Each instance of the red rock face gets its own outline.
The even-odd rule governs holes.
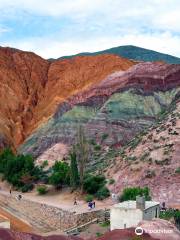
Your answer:
[[[55,110],[57,105],[68,97],[85,89],[93,84],[101,81],[107,76],[115,71],[126,70],[135,63],[131,61],[114,55],[103,55],[91,57],[78,57],[68,60],[59,60],[52,63],[32,53],[20,51],[15,49],[5,48],[0,48],[0,132],[0,147],[11,144],[15,149],[32,131],[40,122],[44,122]]]
[[[27,125],[26,123],[32,119],[33,115],[33,110],[36,106],[38,101],[42,96],[41,93],[46,83],[47,79],[47,72],[49,67],[49,63],[41,58],[32,53],[25,53],[17,50],[6,48],[0,48],[0,114],[1,112],[0,121],[0,130],[9,141],[15,146],[23,140],[25,136],[24,133],[26,131]]]
[[[79,102],[83,102],[87,99],[89,99],[95,96],[109,96],[113,93],[119,90],[128,88],[132,88],[143,89],[146,93],[151,92],[156,90],[160,90],[164,91],[174,87],[180,86],[180,65],[171,65],[163,63],[151,63],[140,63],[132,67],[128,70],[124,72],[122,71],[116,72],[110,75],[102,81],[94,85],[90,88],[78,94],[71,99],[70,98],[70,103],[78,104]]]

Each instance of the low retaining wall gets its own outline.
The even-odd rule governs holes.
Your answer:
[[[84,224],[96,218],[102,217],[104,211],[102,210],[93,211],[82,213],[77,213],[66,210],[46,204],[43,204],[23,198],[21,200],[17,200],[15,196],[8,195],[6,194],[0,193],[0,206],[8,210],[13,214],[13,213],[18,217],[30,223],[34,227],[42,232],[46,232],[53,231],[58,229],[63,231],[76,226]]]

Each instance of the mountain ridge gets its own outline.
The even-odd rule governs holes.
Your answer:
[[[84,52],[73,55],[67,56],[63,56],[57,59],[65,59],[72,58],[76,56],[92,56],[102,54],[107,54],[107,53],[119,55],[126,58],[133,60],[140,61],[163,61],[172,64],[180,64],[180,58],[167,54],[144,48],[132,45],[122,45],[124,46],[115,47],[108,49],[103,50],[95,52]],[[56,59],[49,59],[50,61],[54,61]]]

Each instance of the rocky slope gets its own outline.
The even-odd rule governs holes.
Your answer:
[[[116,150],[116,155],[111,162],[111,164],[106,173],[109,178],[115,178],[115,184],[111,188],[112,191],[120,194],[125,187],[136,186],[147,186],[150,188],[153,199],[164,202],[172,207],[180,207],[180,192],[179,188],[180,182],[180,165],[179,161],[180,151],[180,100],[178,99],[175,105],[175,102],[169,110],[162,115],[159,121],[146,131],[137,136],[125,147],[118,152]]]
[[[133,62],[114,55],[110,55],[90,57],[79,57],[68,60],[62,60],[51,63],[48,61],[41,58],[33,53],[25,52],[16,49],[6,48],[0,48],[0,122],[0,147],[2,148],[7,145],[11,144],[15,148],[41,123],[46,121],[54,112],[58,104],[74,94],[85,89],[95,83],[99,82],[108,75],[116,71],[124,71],[134,64]]]

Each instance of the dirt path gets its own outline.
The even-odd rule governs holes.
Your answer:
[[[29,225],[16,217],[5,210],[1,208],[0,209],[0,215],[1,215],[9,219],[11,224],[11,229],[17,231],[26,232],[30,233],[34,232],[33,228]]]
[[[38,195],[35,189],[34,191],[27,193],[22,193],[15,191],[12,192],[11,196],[16,196],[20,193],[23,197],[23,199],[49,205],[56,207],[57,207],[70,211],[78,213],[83,213],[89,211],[87,203],[83,200],[85,196],[78,195],[80,196],[78,196],[73,193],[71,193],[69,189],[63,189],[63,190],[59,192],[55,191],[51,191],[45,195]],[[100,201],[96,200],[96,210],[108,208],[113,204],[111,198],[109,198],[104,201]],[[0,193],[7,195],[8,197],[10,193],[6,190],[2,190],[1,188]],[[78,204],[79,205],[74,206],[74,198],[76,197]]]

